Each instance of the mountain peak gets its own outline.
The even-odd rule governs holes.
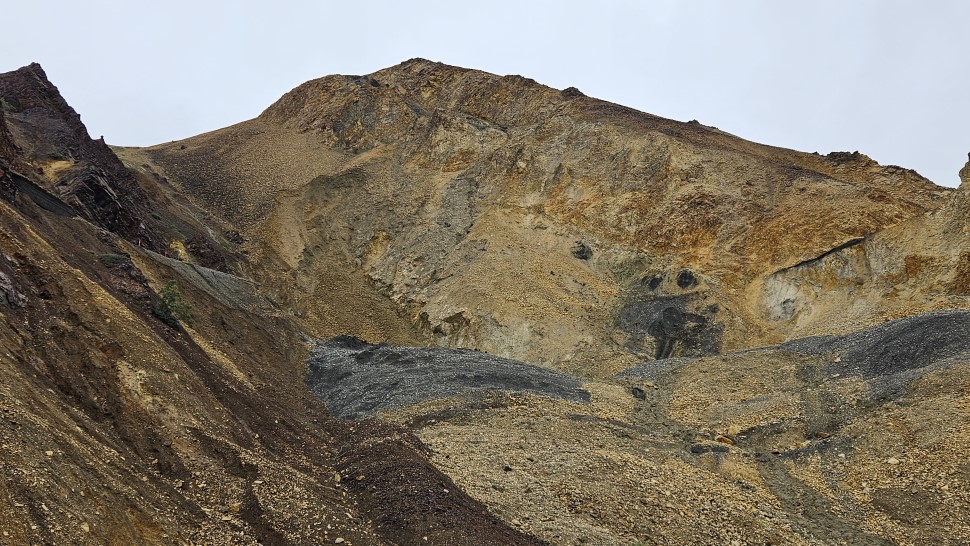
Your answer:
[[[23,112],[34,109],[44,112],[46,116],[53,116],[68,119],[72,131],[83,131],[86,136],[86,130],[81,123],[80,117],[61,95],[58,89],[48,78],[46,73],[40,64],[35,62],[10,72],[0,74],[0,92],[8,108],[14,112]]]
[[[32,62],[29,64],[24,66],[17,70],[19,72],[21,71],[26,73],[30,73],[38,76],[49,83],[46,73],[41,64],[36,62]]]

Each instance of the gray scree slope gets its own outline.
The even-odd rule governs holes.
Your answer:
[[[870,386],[869,398],[876,400],[891,400],[903,395],[913,380],[930,372],[970,358],[970,311],[937,311],[899,319],[842,336],[819,336],[796,339],[781,345],[752,349],[743,352],[783,352],[815,358],[812,364],[805,364],[798,374],[807,384],[814,384],[834,374],[838,376],[859,376]],[[616,374],[615,379],[641,379],[658,381],[698,358],[677,358],[643,363]]]
[[[339,336],[316,345],[308,361],[306,383],[335,416],[355,419],[373,416],[381,410],[408,406],[428,400],[459,395],[475,391],[492,390],[527,392],[580,402],[589,402],[590,394],[581,388],[580,380],[571,375],[471,350],[435,348],[418,348],[370,344],[350,336]]]

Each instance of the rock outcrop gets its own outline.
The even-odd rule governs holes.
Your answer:
[[[16,71],[0,75],[0,88],[7,112],[5,123],[22,153],[22,160],[46,182],[47,188],[67,202],[88,219],[108,229],[130,237],[151,239],[141,226],[140,213],[147,212],[147,200],[132,176],[102,140],[95,141],[90,138],[78,114],[70,107],[47,77],[42,68],[35,63]]]

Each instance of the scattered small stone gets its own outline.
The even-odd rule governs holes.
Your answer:
[[[646,393],[644,389],[640,387],[636,386],[631,388],[631,393],[633,397],[639,400],[646,400]]]
[[[900,464],[900,460],[894,457],[889,457],[886,462],[891,465],[895,465]]]
[[[54,452],[49,450],[45,452],[46,456],[51,457],[54,455]]]
[[[690,447],[690,452],[693,454],[700,454],[712,452],[715,453],[724,453],[729,452],[729,448],[724,445],[696,444],[695,444]]]
[[[346,539],[342,538],[339,537],[334,540],[334,543],[339,544],[344,543]]]

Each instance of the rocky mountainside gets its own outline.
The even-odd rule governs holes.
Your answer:
[[[970,473],[963,461],[970,432],[970,349],[965,342],[970,304],[969,181],[956,191],[936,186],[909,169],[879,165],[859,152],[805,153],[753,143],[695,121],[675,122],[516,76],[501,76],[415,59],[367,76],[330,76],[302,84],[250,121],[180,141],[147,148],[111,148],[92,138],[37,64],[0,76],[0,314],[0,411],[0,522],[0,544],[58,543],[469,544],[958,544],[970,541]]]
[[[252,281],[237,276],[246,259],[225,242],[238,236],[204,224],[206,213],[191,206],[161,179],[127,169],[103,142],[90,140],[80,121],[37,65],[0,76],[4,126],[0,129],[0,176],[4,190],[0,210],[0,502],[0,544],[297,544],[342,542],[349,544],[538,544],[536,540],[506,527],[429,463],[427,449],[405,429],[376,422],[357,424],[332,418],[302,384],[303,362],[309,351],[299,328],[279,305],[258,294]],[[174,320],[163,286],[175,280],[180,299],[191,302],[192,312]]]
[[[880,166],[859,153],[807,154],[752,143],[698,123],[674,122],[587,97],[576,90],[558,91],[517,76],[500,77],[416,59],[366,77],[330,76],[298,86],[253,121],[142,152],[201,207],[214,211],[244,234],[256,269],[265,264],[274,279],[284,269],[293,281],[273,289],[279,299],[313,318],[328,286],[317,282],[322,272],[348,266],[396,303],[421,335],[436,345],[470,347],[590,375],[606,376],[647,357],[707,354],[785,340],[793,336],[866,326],[882,319],[874,311],[851,322],[813,314],[806,298],[791,298],[776,280],[818,262],[841,246],[851,247],[880,230],[942,207],[950,193],[906,169]]]

